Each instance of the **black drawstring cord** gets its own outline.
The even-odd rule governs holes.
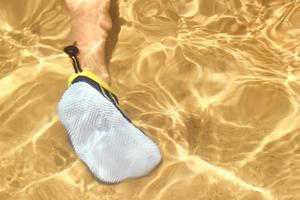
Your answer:
[[[72,59],[73,67],[75,71],[75,73],[82,72],[82,70],[78,59],[77,56],[79,54],[79,50],[76,46],[76,42],[73,43],[75,44],[66,47],[64,48],[64,52],[69,55],[70,58]]]

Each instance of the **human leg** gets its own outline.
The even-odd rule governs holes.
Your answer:
[[[105,43],[112,26],[111,19],[109,14],[110,0],[67,0],[67,4],[70,11],[71,17],[71,29],[70,42],[76,41],[76,44],[80,51],[79,58],[83,70],[89,70],[93,72],[103,80],[109,84],[110,83],[110,79],[107,67],[107,63],[105,61]]]

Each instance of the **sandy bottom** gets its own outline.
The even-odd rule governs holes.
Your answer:
[[[66,80],[73,70],[69,60],[61,49],[66,45],[69,31],[69,15],[63,0],[0,0],[0,191],[0,200],[277,200],[300,200],[300,19],[300,0],[292,0],[120,0],[119,8],[121,31],[112,56],[110,69],[113,87],[119,96],[121,105],[132,120],[157,142],[163,154],[163,163],[149,176],[115,185],[107,185],[97,182],[76,155],[68,142],[67,135],[58,119],[57,104],[66,87]]]

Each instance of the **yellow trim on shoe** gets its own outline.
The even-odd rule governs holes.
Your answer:
[[[68,80],[68,86],[70,86],[71,85],[73,80],[79,76],[84,76],[89,78],[93,80],[99,84],[101,86],[107,90],[112,93],[116,96],[114,91],[113,90],[106,82],[102,80],[96,75],[92,72],[87,70],[83,70],[83,71],[78,73],[74,73],[71,75],[70,76]]]

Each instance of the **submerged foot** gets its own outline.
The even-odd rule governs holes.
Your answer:
[[[161,159],[160,151],[154,142],[132,123],[121,110],[118,105],[113,99],[111,94],[104,88],[97,90],[85,81],[80,81],[72,84],[64,94],[59,103],[58,109],[61,122],[67,130],[72,145],[79,157],[88,167],[93,174],[100,180],[107,183],[116,183],[128,179],[144,176],[150,172],[160,163]]]
[[[78,77],[71,81],[72,83],[66,91],[59,102],[58,109],[59,116],[62,123],[67,130],[72,146],[79,157],[99,180],[109,183],[116,183],[127,179],[144,176],[150,172],[160,163],[161,159],[160,151],[154,142],[136,126],[131,121],[121,110],[110,88],[105,84],[93,76],[86,76],[82,73]],[[100,65],[105,65],[104,56],[104,44],[111,26],[111,22],[108,14],[109,0],[67,0],[72,14],[72,38],[77,41],[77,45],[81,53],[79,58],[83,61],[83,70],[93,66],[93,62]],[[89,69],[105,80],[105,66],[98,73],[93,70]]]

